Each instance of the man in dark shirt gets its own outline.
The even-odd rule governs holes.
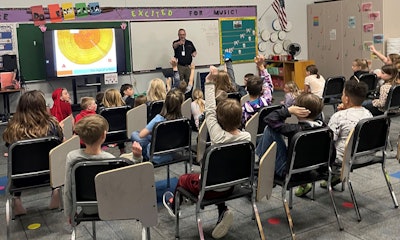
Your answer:
[[[183,29],[179,29],[178,34],[179,39],[174,41],[172,45],[174,50],[174,57],[178,59],[178,69],[180,76],[180,80],[184,80],[187,82],[189,81],[190,71],[191,73],[190,65],[192,62],[192,58],[196,56],[197,53],[194,44],[190,41],[186,39],[186,31]]]

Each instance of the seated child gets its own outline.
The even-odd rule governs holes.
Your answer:
[[[193,92],[193,100],[191,104],[191,111],[195,126],[197,130],[200,126],[200,124],[199,117],[204,113],[205,109],[205,101],[203,98],[203,93],[201,89],[195,89]]]
[[[299,89],[295,82],[294,81],[290,81],[286,83],[285,84],[283,89],[285,93],[284,98],[284,99],[281,103],[281,104],[286,106],[287,107],[294,105],[295,101],[295,99],[300,93]]]
[[[131,107],[135,106],[134,105],[134,99],[133,97],[134,93],[133,86],[130,84],[123,84],[120,89],[120,91],[123,101],[124,99],[125,104]]]
[[[60,122],[67,117],[72,114],[71,101],[71,99],[67,89],[63,88],[57,88],[52,94],[53,104],[52,108],[50,110],[52,115],[56,117],[59,122]]]
[[[136,131],[131,134],[131,138],[132,142],[135,141],[139,142],[142,148],[142,155],[149,160],[150,156],[150,148],[152,136],[152,132],[155,125],[160,122],[168,120],[172,120],[182,118],[181,107],[184,97],[181,91],[177,89],[173,89],[167,93],[166,97],[165,102],[162,109],[160,114],[158,114],[149,122],[145,128],[140,131]],[[153,157],[153,161],[157,162],[168,161],[172,159],[172,156],[169,154]]]
[[[255,76],[251,76],[247,78],[246,84],[247,90],[249,94],[250,100],[245,103],[242,107],[243,114],[242,119],[242,126],[245,126],[246,122],[257,112],[263,107],[271,105],[272,99],[273,85],[270,74],[267,71],[264,66],[265,58],[263,55],[260,55],[256,57],[255,56],[254,60],[260,72],[261,77]]]
[[[324,106],[323,101],[317,95],[310,93],[302,93],[297,97],[294,105],[276,110],[267,115],[264,119],[267,125],[264,130],[262,137],[256,148],[256,153],[260,158],[274,141],[277,143],[277,151],[275,165],[275,174],[281,177],[286,176],[287,164],[287,146],[282,136],[288,137],[288,142],[290,142],[292,137],[298,132],[310,129],[318,128],[326,126],[325,123],[317,119],[321,113]],[[307,184],[306,186],[299,187],[296,192],[296,196],[303,196],[311,190],[311,184]],[[285,123],[285,119],[290,118],[292,114],[296,116],[298,120],[297,124],[289,123]]]
[[[85,116],[96,114],[97,106],[95,99],[92,97],[82,97],[80,103],[81,109],[82,109],[80,113],[75,116],[75,123],[79,122],[82,118],[87,117]]]
[[[206,123],[210,136],[212,144],[225,143],[244,140],[250,141],[251,137],[248,132],[243,132],[239,129],[241,125],[241,117],[242,113],[240,105],[235,99],[227,99],[218,103],[216,107],[215,92],[215,78],[219,73],[217,68],[210,66],[210,75],[207,75],[205,84],[206,104],[205,109]],[[212,233],[212,237],[216,239],[224,237],[227,233],[233,221],[233,213],[227,207],[224,202],[217,205],[219,214],[218,221]],[[177,187],[181,187],[195,194],[199,194],[200,178],[200,173],[191,173],[180,176]],[[175,216],[174,209],[174,195],[170,192],[165,192],[163,198],[163,202],[168,211],[171,216]],[[229,189],[221,192],[213,191],[208,191],[205,195],[204,199],[210,199],[223,196],[231,193],[233,189]]]
[[[144,95],[142,94],[138,96],[134,99],[134,107],[136,107],[146,103],[147,101],[147,97]]]
[[[86,147],[85,149],[79,149],[71,151],[67,156],[66,161],[66,167],[64,191],[64,212],[70,224],[75,214],[78,214],[72,211],[72,185],[71,173],[73,165],[80,160],[92,160],[94,161],[103,159],[116,158],[110,153],[102,151],[101,146],[105,140],[108,129],[108,122],[101,116],[96,114],[88,116],[80,120],[75,126],[74,130],[79,136],[81,140],[85,143]],[[133,148],[133,159],[136,161],[141,161],[141,150],[140,146],[134,145],[137,147]],[[84,207],[82,210],[85,214],[97,214],[97,207],[93,208]]]
[[[318,68],[314,65],[308,65],[306,68],[306,75],[304,83],[304,92],[308,93],[309,92],[315,94],[321,98],[322,98],[323,93],[325,85],[325,80],[323,76],[318,73]]]
[[[336,150],[336,158],[335,162],[337,166],[341,167],[343,157],[345,148],[345,143],[348,136],[351,131],[357,124],[361,119],[370,118],[373,116],[367,109],[361,106],[366,97],[368,89],[368,86],[363,82],[359,82],[355,79],[351,79],[345,82],[344,89],[342,97],[342,103],[338,105],[338,111],[334,113],[330,119],[328,124],[329,128],[333,131],[334,135],[334,139]],[[340,183],[340,176],[335,176],[332,178],[331,185],[334,186]],[[328,183],[324,180],[320,185],[321,187],[326,188]],[[362,159],[356,159],[360,161]]]
[[[350,79],[354,79],[353,78],[359,81],[360,78],[362,74],[369,73],[368,61],[365,59],[355,59],[352,64],[352,67],[351,67],[354,73],[353,76],[350,77]]]

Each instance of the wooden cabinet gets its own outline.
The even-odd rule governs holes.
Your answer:
[[[300,89],[304,89],[304,80],[306,76],[306,72],[305,68],[309,65],[315,64],[316,63],[312,60],[286,61],[282,61],[266,60],[266,69],[271,75],[275,90],[282,90],[285,83],[290,81],[294,81]]]
[[[383,63],[372,54],[366,46],[370,44],[374,44],[376,49],[383,53],[384,51],[384,42],[379,37],[390,38],[399,37],[398,27],[395,23],[398,18],[398,10],[400,6],[400,1],[396,0],[344,0],[340,1],[330,1],[316,2],[307,6],[308,53],[308,58],[314,59],[321,75],[325,78],[342,75],[348,78],[353,74],[351,67],[354,60],[358,58],[364,58],[371,60],[373,69],[380,68]]]

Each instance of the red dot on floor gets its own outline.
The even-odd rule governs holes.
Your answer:
[[[354,204],[350,202],[344,202],[342,205],[343,207],[348,208],[354,208]]]
[[[5,186],[0,186],[0,191],[5,189]]]
[[[269,218],[268,221],[268,223],[273,225],[280,224],[280,220],[277,218]]]

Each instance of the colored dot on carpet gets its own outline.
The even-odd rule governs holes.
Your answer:
[[[273,225],[280,224],[280,220],[277,218],[269,218],[268,221],[268,223]]]
[[[5,189],[5,186],[0,186],[0,191]]]
[[[27,229],[28,227],[29,230],[33,230],[37,229],[41,227],[41,224],[39,223],[35,223],[28,225]]]
[[[354,208],[354,204],[350,202],[344,202],[342,205],[343,207],[348,208]]]

